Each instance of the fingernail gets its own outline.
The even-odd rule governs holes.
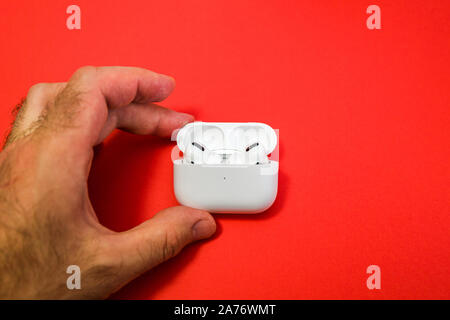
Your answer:
[[[192,229],[194,240],[198,240],[207,238],[214,234],[216,229],[216,225],[213,219],[205,219],[197,221],[193,226]]]
[[[194,116],[191,115],[186,113],[177,112],[177,120],[180,128],[187,124],[188,123],[192,122],[195,120]]]

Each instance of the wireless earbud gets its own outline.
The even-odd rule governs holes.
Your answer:
[[[229,213],[233,212],[254,213],[263,211],[270,207],[276,198],[278,181],[278,161],[270,160],[268,156],[276,147],[278,138],[274,130],[268,125],[261,123],[216,123],[194,122],[188,124],[179,130],[176,137],[178,147],[183,153],[183,159],[173,159],[174,167],[174,189],[177,200],[184,205],[213,212]]]
[[[221,160],[220,156],[214,152],[209,151],[201,144],[196,142],[192,142],[191,144],[187,146],[185,151],[184,156],[185,163],[194,164],[220,164]]]
[[[203,160],[205,152],[204,148],[202,149],[193,144],[187,146],[183,154],[185,163],[194,164],[199,164],[203,163]]]
[[[196,142],[192,142],[191,145],[188,145],[184,154],[185,163],[194,164],[231,164],[229,165],[236,164],[240,165],[247,164],[264,164],[270,162],[263,147],[259,143],[255,143],[245,148],[245,151],[237,150],[218,150],[210,151],[200,144]]]
[[[265,164],[269,162],[269,160],[265,150],[263,146],[258,142],[255,142],[245,148],[246,156],[247,163],[252,164]]]

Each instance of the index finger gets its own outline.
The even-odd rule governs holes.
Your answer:
[[[110,115],[109,110],[126,107],[130,105],[145,104],[165,99],[172,91],[175,84],[173,78],[144,69],[132,67],[84,67],[77,70],[73,75],[62,92],[57,97],[54,104],[48,108],[46,119],[49,123],[51,128],[53,124],[58,127],[68,128],[71,132],[72,139],[75,130],[75,136],[92,146],[97,142],[103,127],[106,123]]]

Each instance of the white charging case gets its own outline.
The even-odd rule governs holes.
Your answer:
[[[277,195],[279,162],[267,156],[273,152],[277,145],[278,138],[276,132],[268,125],[261,123],[230,123],[194,122],[186,125],[177,132],[176,139],[178,148],[183,152],[183,158],[176,158],[179,151],[172,154],[174,169],[174,192],[179,204],[216,213],[256,213],[264,211],[272,205]]]

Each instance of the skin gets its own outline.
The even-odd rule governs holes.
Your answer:
[[[174,89],[174,80],[170,77],[139,68],[117,67],[82,67],[75,72],[68,82],[37,84],[30,89],[23,105],[20,109],[4,148],[0,154],[0,298],[29,299],[105,298],[139,275],[177,254],[185,246],[194,241],[207,238],[214,234],[216,227],[214,220],[208,212],[181,206],[164,209],[151,219],[128,231],[119,233],[109,230],[99,223],[88,196],[87,181],[93,156],[93,147],[101,142],[116,128],[139,134],[150,134],[168,138],[173,130],[193,120],[192,116],[167,109],[153,104],[166,98]],[[80,290],[69,290],[66,285],[67,277],[66,268],[73,264],[79,265],[82,274]]]

